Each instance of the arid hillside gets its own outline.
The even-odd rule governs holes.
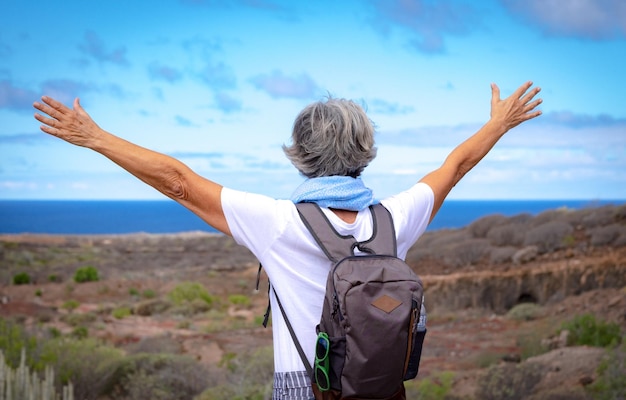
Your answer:
[[[96,377],[74,373],[72,381],[90,399],[138,399],[154,397],[155,376],[159,376],[161,398],[225,399],[230,398],[265,398],[271,379],[271,330],[260,325],[267,301],[267,282],[264,278],[259,292],[254,289],[258,264],[252,255],[225,236],[198,233],[173,235],[59,236],[31,235],[0,235],[0,322],[0,348],[7,345],[8,325],[22,329],[25,335],[36,337],[38,353],[45,353],[45,342],[61,337],[77,341],[97,338],[99,344],[120,352],[110,360],[89,359],[89,364],[109,363],[115,371]],[[600,347],[572,346],[561,328],[575,317],[590,313],[600,323],[613,324],[626,334],[626,205],[577,210],[557,209],[535,216],[487,216],[462,229],[427,232],[409,253],[407,261],[425,281],[429,325],[419,378],[407,384],[408,393],[416,398],[466,399],[477,398],[592,399],[589,388],[603,379],[596,370],[608,353]],[[60,369],[85,369],[85,365],[64,360],[60,350],[53,364]],[[442,397],[425,397],[425,393],[438,388],[446,394]],[[516,395],[497,394],[496,388],[510,388]],[[621,363],[615,368],[624,368],[624,350],[622,346]],[[176,357],[192,356],[185,361]]]

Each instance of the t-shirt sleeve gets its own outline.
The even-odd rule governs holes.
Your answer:
[[[382,204],[391,212],[394,222],[398,244],[398,253],[403,257],[409,249],[425,231],[429,223],[434,203],[434,194],[431,188],[425,183],[417,183],[409,189],[396,195],[392,196],[381,201]]]
[[[263,195],[223,188],[221,198],[223,211],[229,228],[234,239],[237,243],[246,247],[258,257],[270,247],[283,230],[286,223],[285,210],[284,200],[278,200]]]

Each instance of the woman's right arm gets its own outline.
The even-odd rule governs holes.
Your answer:
[[[34,103],[34,107],[43,114],[35,114],[35,118],[42,123],[41,130],[46,133],[78,146],[86,147],[105,156],[136,177],[189,209],[214,228],[226,234],[231,235],[223,212],[221,202],[221,194],[222,186],[197,174],[181,162],[169,156],[141,147],[116,136],[100,128],[91,118],[80,105],[79,100],[75,99],[72,109],[49,97],[43,96],[41,102]]]

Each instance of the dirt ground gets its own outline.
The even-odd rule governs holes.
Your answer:
[[[227,352],[237,354],[272,344],[271,328],[265,329],[259,324],[267,303],[267,279],[262,277],[260,291],[254,290],[258,266],[252,255],[223,236],[198,233],[180,235],[64,236],[20,235],[1,235],[3,265],[17,265],[25,259],[29,260],[30,272],[35,282],[27,285],[9,285],[9,270],[0,271],[0,314],[4,317],[16,317],[28,325],[42,322],[67,334],[74,328],[63,322],[62,315],[69,313],[93,313],[98,319],[90,325],[89,334],[121,347],[130,346],[150,339],[166,338],[183,352],[193,355],[200,362],[216,366]],[[626,333],[626,287],[592,289],[538,306],[538,314],[529,320],[517,320],[490,310],[472,308],[429,313],[428,331],[418,380],[434,376],[443,371],[455,371],[454,392],[456,396],[471,396],[476,387],[477,379],[487,366],[496,363],[518,363],[531,343],[552,340],[554,350],[525,361],[538,362],[547,369],[537,389],[546,393],[558,386],[581,388],[596,379],[596,369],[605,351],[593,348],[559,347],[555,335],[561,323],[575,315],[591,312],[600,318],[618,323]],[[197,282],[203,284],[209,293],[220,300],[222,314],[202,313],[181,316],[175,313],[163,313],[146,316],[132,314],[120,319],[111,315],[110,310],[124,306],[132,309],[145,300],[138,294],[153,291],[156,299],[163,298],[180,282]],[[87,265],[95,265],[100,273],[100,281],[77,284],[71,278],[76,267]],[[250,305],[239,306],[228,303],[228,296],[234,294],[244,295],[251,300]],[[626,248],[621,248],[613,255],[623,263],[626,259]],[[71,299],[80,303],[77,309],[69,311],[63,305]],[[467,271],[476,271],[475,265]]]

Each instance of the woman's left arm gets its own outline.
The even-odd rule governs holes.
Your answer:
[[[73,109],[45,95],[40,102],[36,102],[33,106],[43,114],[36,113],[35,118],[42,123],[41,130],[46,133],[78,146],[89,148],[105,156],[136,177],[165,195],[175,200],[193,212],[214,228],[226,234],[231,235],[224,215],[221,203],[221,194],[222,186],[197,174],[181,162],[171,157],[139,146],[114,135],[100,128],[80,105],[78,98],[74,100]]]
[[[506,132],[520,124],[541,115],[541,111],[535,108],[542,103],[542,99],[534,99],[541,89],[537,87],[530,89],[533,82],[527,82],[521,86],[510,96],[504,100],[500,100],[500,91],[496,84],[492,84],[491,119],[473,135],[454,149],[448,156],[442,166],[426,175],[421,181],[429,185],[434,193],[434,205],[431,217],[433,219],[451,190],[493,147]]]

